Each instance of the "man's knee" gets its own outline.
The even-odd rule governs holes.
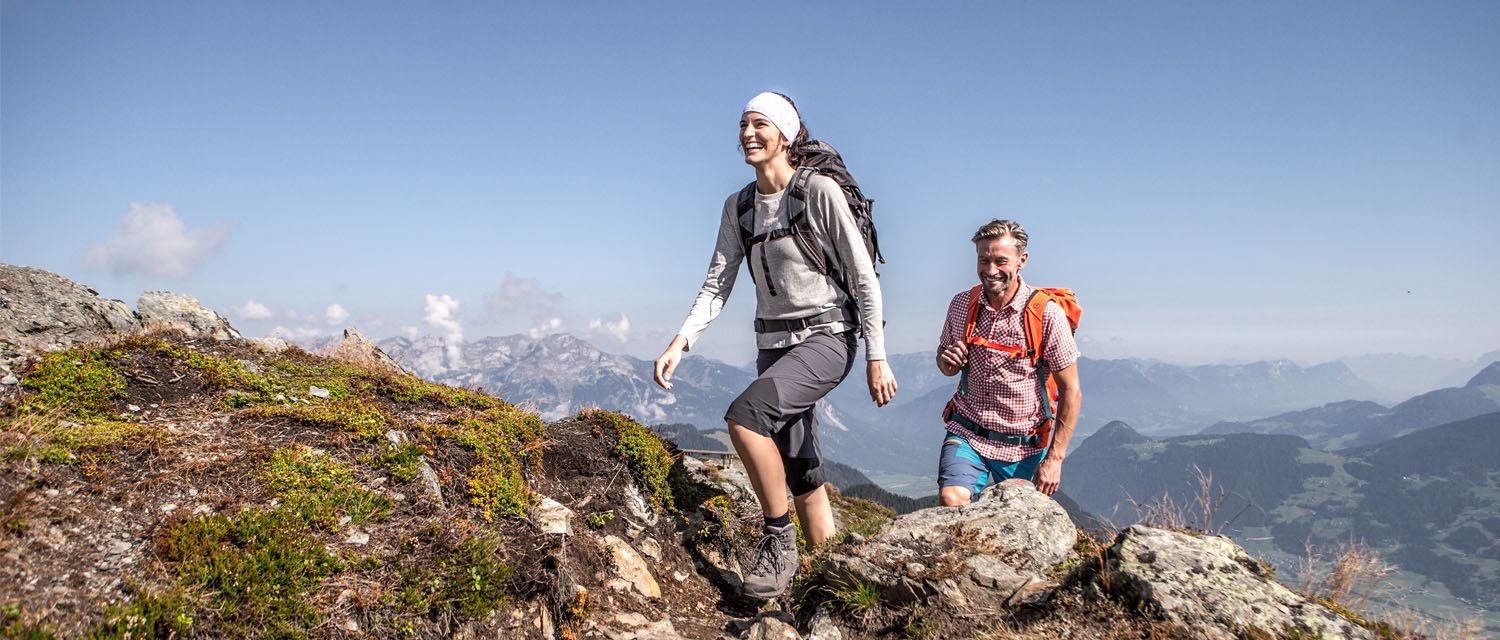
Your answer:
[[[960,486],[946,486],[941,488],[940,493],[940,498],[942,506],[961,506],[971,503],[972,492],[968,489]]]

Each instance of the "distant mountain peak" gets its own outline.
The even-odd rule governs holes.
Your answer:
[[[1482,385],[1493,385],[1500,386],[1500,361],[1496,361],[1491,363],[1470,379],[1465,387],[1476,387]]]
[[[1102,427],[1086,440],[1096,445],[1114,446],[1146,442],[1151,439],[1136,431],[1123,421],[1116,420],[1108,423]]]

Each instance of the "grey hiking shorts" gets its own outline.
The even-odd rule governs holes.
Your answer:
[[[821,487],[824,482],[814,409],[816,402],[834,389],[850,372],[856,356],[856,336],[853,330],[836,334],[815,333],[800,343],[786,348],[760,350],[757,359],[758,377],[732,402],[725,415],[726,421],[737,423],[759,434],[771,437],[781,452],[788,486],[794,496],[802,496]]]

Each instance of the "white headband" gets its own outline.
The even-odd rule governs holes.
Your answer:
[[[794,106],[785,98],[775,93],[769,92],[762,92],[751,99],[744,109],[744,113],[755,112],[760,113],[768,118],[779,130],[787,140],[789,145],[795,141],[800,129],[800,119]]]

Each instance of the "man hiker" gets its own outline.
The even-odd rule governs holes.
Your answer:
[[[951,506],[970,503],[987,485],[1013,478],[1027,479],[1049,496],[1059,488],[1062,466],[1082,400],[1076,365],[1079,354],[1073,334],[1078,314],[1071,290],[1034,288],[1025,283],[1019,274],[1027,261],[1028,234],[1017,222],[995,219],[979,228],[971,239],[976,250],[979,285],[952,297],[936,354],[937,367],[946,377],[962,374],[957,390],[944,411],[946,433],[938,467],[941,504]]]

